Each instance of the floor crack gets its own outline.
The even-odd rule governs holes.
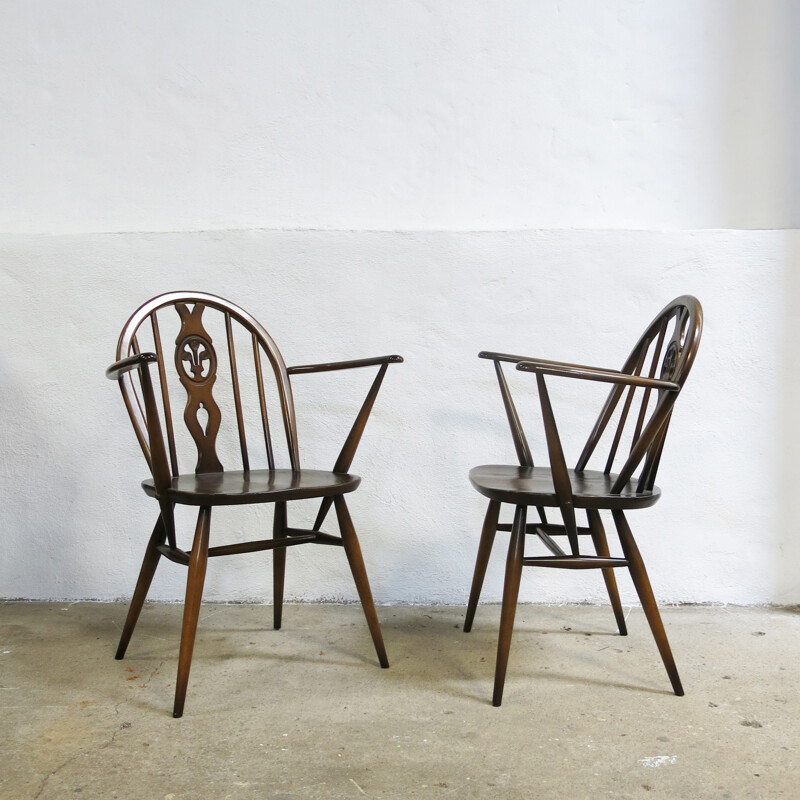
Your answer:
[[[154,677],[159,673],[165,662],[162,660],[158,665],[151,673],[144,683],[143,686],[148,686]]]
[[[50,779],[67,766],[79,758],[86,755],[94,749],[101,750],[105,749],[113,744],[122,727],[121,725],[114,732],[110,738],[96,747],[91,747],[81,751],[70,757],[48,773],[44,778],[41,785],[31,800],[38,800],[44,791]]]
[[[86,755],[93,750],[102,750],[112,746],[121,730],[130,728],[130,723],[122,723],[114,732],[108,740],[96,746],[83,750],[68,758],[52,770],[44,777],[38,790],[31,800],[38,800],[45,790],[50,779],[74,761],[81,757]],[[147,686],[154,677],[159,673],[165,662],[161,661],[151,673],[142,685]],[[122,701],[117,703],[114,709],[114,714],[118,717],[120,713],[120,708],[127,701]]]

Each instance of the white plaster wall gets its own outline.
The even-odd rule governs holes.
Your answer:
[[[780,228],[800,226],[800,191],[796,179],[797,61],[793,33],[800,23],[800,7],[791,0],[442,0],[434,3],[417,0],[237,0],[137,0],[34,0],[0,4],[0,97],[5,123],[0,129],[0,230],[27,232],[178,230],[261,227],[370,229],[665,228]]]
[[[391,369],[353,468],[365,478],[351,505],[379,602],[465,602],[485,504],[466,481],[470,465],[514,458],[491,366],[475,357],[480,349],[507,350],[617,366],[654,312],[676,293],[693,292],[705,303],[707,328],[695,371],[678,408],[660,475],[664,500],[633,518],[658,596],[670,601],[799,602],[796,471],[798,382],[798,220],[796,59],[788,40],[799,11],[792,2],[632,2],[351,2],[131,3],[112,2],[36,2],[0,5],[0,409],[0,597],[109,599],[130,594],[155,508],[137,487],[145,469],[116,388],[103,377],[123,321],[140,302],[161,291],[188,287],[219,293],[251,310],[272,331],[289,363],[400,352],[407,362]],[[370,379],[364,373],[296,379],[304,463],[330,465]],[[287,592],[301,600],[355,598],[343,556],[336,550],[291,551]],[[271,596],[269,555],[213,561],[206,586],[209,599],[268,600]],[[523,584],[524,601],[603,600],[599,577],[535,571]],[[603,388],[591,387],[584,401],[556,381],[553,394],[572,453],[594,419]],[[218,534],[234,541],[269,523],[269,512],[232,510],[214,517]],[[512,374],[537,455],[545,457],[530,377]],[[155,579],[154,597],[181,599],[183,570],[167,563]],[[485,599],[499,599],[503,561],[500,545],[485,585]]]
[[[391,368],[353,469],[365,478],[351,505],[378,600],[464,602],[485,505],[466,480],[471,465],[515,460],[491,364],[476,358],[480,348],[513,351],[618,367],[646,323],[667,300],[681,292],[694,292],[705,304],[707,323],[698,363],[677,409],[659,479],[665,496],[657,506],[632,517],[660,596],[667,600],[763,602],[797,598],[796,535],[783,516],[781,406],[784,310],[793,307],[783,271],[800,244],[798,232],[639,232],[405,233],[248,231],[207,233],[6,237],[4,244],[1,376],[3,544],[0,578],[5,596],[114,598],[130,591],[156,508],[137,486],[147,472],[116,388],[103,377],[122,324],[137,303],[160,291],[196,285],[241,302],[268,326],[290,364],[400,352],[407,362]],[[333,460],[371,377],[365,373],[296,377],[303,463],[327,468]],[[355,597],[342,553],[331,549],[290,551],[289,593],[302,599]],[[269,555],[214,561],[208,574],[208,598],[267,599],[270,595]],[[570,455],[575,459],[605,393],[602,386],[589,385],[584,401],[569,383],[553,381],[554,400]],[[537,572],[522,588],[525,600],[602,599],[600,576]],[[214,514],[220,541],[235,541],[269,523],[269,515],[222,509]],[[546,457],[530,376],[511,372],[536,457]],[[167,564],[154,589],[157,598],[181,598],[183,569]],[[503,557],[498,554],[487,578],[486,598],[499,598]]]

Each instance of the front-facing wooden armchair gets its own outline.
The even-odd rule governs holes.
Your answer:
[[[105,374],[117,381],[152,476],[142,482],[144,492],[158,501],[159,513],[148,545],[115,658],[123,658],[161,556],[188,567],[188,573],[173,716],[182,716],[208,557],[274,550],[273,567],[274,628],[281,627],[286,547],[304,544],[344,546],[381,667],[389,665],[359,544],[344,497],[358,487],[361,478],[348,472],[389,363],[402,362],[398,355],[286,368],[276,344],[264,328],[247,312],[220,297],[196,292],[172,292],[152,299],[137,310],[124,326],[117,348],[117,359]],[[301,469],[291,376],[372,366],[379,369],[332,470]],[[210,514],[215,506],[274,503],[273,538],[210,547]],[[178,546],[174,513],[176,503],[199,508],[192,549],[186,551]],[[288,453],[288,468],[277,469],[267,405],[276,396]],[[312,529],[295,529],[288,522],[287,503],[308,498],[321,500]],[[226,422],[240,462],[233,468],[223,466],[216,444]],[[340,537],[320,530],[332,505],[336,511]],[[193,472],[181,471],[178,458],[189,452],[197,461]],[[183,402],[182,426],[172,408]]]
[[[682,296],[669,303],[652,321],[619,371],[483,351],[479,357],[493,360],[520,465],[483,465],[470,470],[471,484],[490,501],[482,531],[463,631],[470,632],[496,531],[510,531],[496,663],[493,705],[501,704],[523,566],[571,569],[601,569],[621,636],[627,633],[613,569],[627,566],[676,695],[684,693],[645,567],[626,518],[626,512],[651,506],[661,497],[655,480],[673,408],[694,361],[702,332],[702,308],[694,297]],[[613,386],[574,469],[568,469],[546,384],[546,375],[604,382]],[[550,466],[536,467],[501,366],[502,362],[514,363],[518,370],[536,374]],[[619,536],[623,557],[610,557],[600,511],[610,511]],[[550,555],[525,556],[526,535],[535,535]],[[610,442],[602,469],[587,469],[602,440]],[[498,523],[501,503],[514,506],[513,523]],[[581,550],[579,539],[587,535],[595,546],[593,555]],[[557,509],[560,521],[548,522],[546,508]],[[527,522],[528,508],[537,509],[539,522]],[[554,537],[565,536],[570,548],[565,552]],[[586,525],[580,525],[575,512],[586,514]]]

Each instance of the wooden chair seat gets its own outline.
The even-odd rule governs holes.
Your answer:
[[[468,475],[475,490],[489,499],[505,503],[547,507],[559,507],[559,500],[555,488],[552,470],[548,467],[525,467],[510,465],[482,465],[472,469]],[[611,493],[618,475],[595,470],[586,470],[579,472],[568,468],[567,473],[569,478],[574,507],[588,509],[633,509],[651,506],[659,499],[661,492],[656,485],[649,490],[638,492],[635,480],[627,482],[619,493]]]
[[[361,478],[355,475],[317,470],[305,469],[296,472],[288,469],[229,471],[218,473],[182,474],[172,478],[165,492],[167,499],[178,504],[200,506],[231,505],[280,502],[314,498],[333,497],[352,492],[359,486]],[[157,492],[154,479],[150,478],[142,482],[143,489],[150,497],[156,497]]]

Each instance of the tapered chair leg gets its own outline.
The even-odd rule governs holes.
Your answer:
[[[286,558],[286,547],[277,547],[273,552],[273,607],[274,629],[278,631],[281,627],[284,592],[284,585]],[[273,538],[278,539],[286,538],[287,516],[287,506],[285,502],[275,503],[273,526]]]
[[[340,495],[335,497],[334,505],[345,551],[356,586],[381,667],[388,668],[389,664],[375,607],[359,543],[344,497]]]
[[[602,572],[620,635],[627,636],[627,628],[613,568],[603,568]],[[604,529],[598,510],[586,510],[596,555],[609,558],[610,554]]]
[[[118,660],[123,658],[139,617],[161,556],[157,548],[165,542],[167,534],[163,519],[160,514],[147,546],[137,582],[115,656]]]
[[[464,632],[470,632],[471,630],[496,533],[501,502],[492,500],[489,504],[485,517],[481,535],[472,583],[465,620],[463,627]]]
[[[211,507],[201,507],[199,514],[189,564],[180,648],[173,717],[182,717],[189,675],[207,565],[209,540]]]
[[[506,565],[497,653],[493,699],[493,704],[496,708],[501,705],[508,661],[523,564],[527,509],[525,506],[517,506],[515,513],[511,534]]]
[[[642,558],[623,512],[618,510],[612,512],[619,535],[624,555],[627,561],[632,579],[659,651],[676,695],[683,697],[684,693],[667,637]]]

